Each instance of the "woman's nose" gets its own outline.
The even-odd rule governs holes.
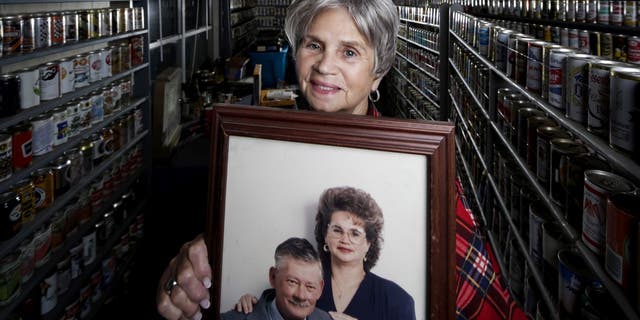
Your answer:
[[[320,73],[327,74],[333,73],[335,68],[335,56],[331,53],[328,51],[324,51],[319,57],[317,62],[316,64],[316,68]]]

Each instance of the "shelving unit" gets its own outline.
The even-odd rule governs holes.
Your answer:
[[[544,274],[532,256],[530,239],[527,235],[526,221],[529,213],[528,206],[524,207],[523,197],[515,204],[513,190],[523,194],[530,193],[551,215],[553,221],[559,224],[564,235],[570,241],[565,245],[574,246],[589,268],[618,306],[606,306],[614,309],[619,308],[627,319],[638,319],[637,305],[625,295],[618,284],[606,273],[602,264],[592,251],[586,247],[574,225],[570,223],[565,213],[567,209],[560,206],[551,198],[548,187],[542,185],[536,174],[529,167],[501,126],[496,106],[498,102],[497,90],[504,87],[514,90],[566,131],[575,139],[582,141],[596,158],[600,158],[610,164],[612,171],[631,180],[637,185],[640,180],[640,164],[625,154],[612,149],[602,138],[588,132],[584,125],[570,119],[540,96],[527,90],[500,70],[485,54],[478,51],[477,33],[479,25],[483,22],[479,17],[490,18],[495,22],[510,19],[508,15],[490,15],[469,9],[474,15],[463,13],[459,6],[452,9],[451,27],[449,31],[450,53],[446,62],[451,72],[449,86],[454,111],[449,116],[457,125],[457,133],[465,143],[459,149],[460,170],[469,180],[467,191],[473,197],[488,230],[490,241],[502,262],[507,268],[513,263],[520,263],[517,258],[509,259],[508,249],[517,249],[523,258],[528,270],[541,294],[541,300],[553,319],[564,317],[555,297],[558,289],[544,280],[549,274]],[[577,28],[603,30],[637,34],[639,28],[619,28],[552,21],[545,21],[551,24]],[[513,165],[506,169],[515,176],[522,177],[523,181],[519,183],[508,174],[506,180],[499,164],[505,162]],[[521,284],[509,286],[512,294],[524,306]],[[506,272],[509,282],[514,284],[525,279],[526,275],[515,276]],[[539,20],[515,17],[518,22],[545,23]],[[480,195],[478,188],[483,183],[488,184],[489,190]],[[510,186],[506,186],[509,182],[519,187],[512,190]]]
[[[26,281],[20,284],[15,295],[0,306],[0,319],[9,318],[26,312],[24,303],[40,306],[40,291],[46,280],[53,275],[58,278],[58,264],[70,256],[70,249],[82,242],[85,235],[98,232],[96,226],[105,220],[104,214],[111,210],[113,203],[120,201],[124,193],[131,193],[133,189],[150,190],[150,163],[151,159],[150,134],[150,101],[149,40],[146,25],[148,18],[147,0],[83,1],[70,0],[66,1],[55,0],[13,1],[4,1],[0,13],[0,17],[17,11],[22,12],[26,3],[42,4],[42,6],[27,6],[32,10],[43,12],[47,10],[60,11],[75,11],[106,8],[138,8],[144,24],[130,31],[38,49],[32,52],[0,56],[0,69],[4,73],[14,73],[17,66],[37,66],[75,52],[87,52],[134,39],[142,44],[135,56],[140,60],[109,77],[99,79],[83,87],[79,87],[52,100],[42,101],[34,107],[19,110],[14,115],[0,118],[0,131],[7,131],[17,124],[28,122],[33,118],[83,97],[97,96],[96,92],[117,82],[128,80],[131,86],[130,99],[111,112],[106,114],[103,119],[53,147],[51,151],[34,157],[27,167],[13,170],[11,176],[0,182],[0,192],[12,190],[18,182],[28,179],[38,169],[52,166],[52,162],[107,129],[112,130],[126,115],[129,132],[119,131],[126,134],[119,142],[106,148],[113,148],[83,176],[79,177],[67,190],[55,195],[55,199],[49,207],[34,212],[32,220],[23,222],[19,230],[8,239],[0,243],[0,259],[15,255],[19,259],[18,282],[22,279],[20,272],[25,256],[21,249],[26,240],[30,239],[43,228],[54,228],[54,218],[62,216],[62,230],[58,230],[61,242],[49,251],[47,261],[34,268],[32,276]],[[51,311],[40,314],[40,307],[32,308],[28,311],[45,319],[58,319],[65,315],[65,308],[79,299],[80,285],[85,285],[93,272],[102,272],[101,264],[115,249],[122,237],[138,225],[137,219],[142,219],[146,202],[139,198],[136,209],[128,213],[128,218],[118,224],[115,232],[99,247],[100,253],[92,264],[85,266],[85,272],[78,277],[64,294],[57,294],[57,304]],[[80,198],[97,193],[103,191],[105,195],[98,206],[96,202],[91,216],[80,222],[66,221],[77,216],[78,209],[70,209]],[[146,196],[147,192],[141,192],[138,197]],[[129,59],[134,56],[131,48]],[[53,242],[50,236],[46,241]],[[59,179],[68,179],[66,175]]]
[[[256,5],[256,0],[225,0],[220,2],[220,11],[221,15],[220,26],[220,37],[221,41],[220,54],[224,57],[229,57],[246,50],[255,42],[259,23],[255,18],[254,9]]]

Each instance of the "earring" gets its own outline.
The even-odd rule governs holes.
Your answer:
[[[365,263],[367,261],[367,257],[365,256],[363,260],[364,260]]]
[[[325,243],[323,247],[323,249],[326,253],[327,252],[329,251],[328,247],[329,246]]]
[[[373,91],[369,94],[369,98],[372,102],[376,103],[375,102],[379,101],[380,97],[380,94],[378,90],[377,89]],[[373,99],[372,95],[374,92],[376,97],[374,98]]]

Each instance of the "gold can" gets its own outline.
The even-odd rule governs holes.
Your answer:
[[[19,180],[13,188],[12,188],[15,193],[18,194],[21,200],[20,205],[22,216],[22,223],[24,224],[33,221],[35,214],[35,186],[31,179],[27,179]]]

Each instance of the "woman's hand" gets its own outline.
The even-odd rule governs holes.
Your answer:
[[[210,305],[210,298],[208,290],[211,286],[211,268],[208,261],[207,247],[201,234],[193,240],[183,245],[177,256],[172,259],[163,274],[158,285],[157,294],[157,310],[159,314],[168,319],[174,320],[181,319],[193,319],[198,320],[202,318],[201,308],[207,309]]]
[[[257,303],[258,302],[257,298],[249,294],[245,294],[240,298],[235,307],[236,311],[246,314],[253,312],[253,305]]]
[[[359,319],[350,316],[343,313],[338,312],[334,311],[328,312],[330,316],[331,316],[333,320],[357,320]]]

